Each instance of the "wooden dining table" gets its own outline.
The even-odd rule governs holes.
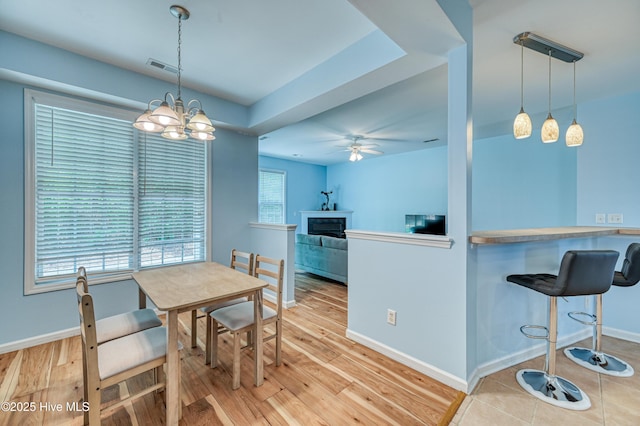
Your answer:
[[[267,285],[265,281],[215,262],[201,262],[158,268],[136,272],[131,275],[140,288],[140,305],[145,305],[147,296],[160,311],[166,311],[167,347],[166,396],[166,425],[177,425],[180,417],[180,380],[181,376],[178,343],[178,314],[191,311],[211,304],[244,296],[253,296],[255,323],[254,355],[255,363],[254,369],[255,385],[259,386],[263,384],[262,291]]]

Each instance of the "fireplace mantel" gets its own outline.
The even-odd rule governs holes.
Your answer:
[[[351,220],[353,211],[349,210],[339,210],[337,211],[333,210],[323,211],[300,211],[301,218],[300,231],[301,233],[306,234],[308,233],[308,218],[346,218],[346,229],[351,229]]]

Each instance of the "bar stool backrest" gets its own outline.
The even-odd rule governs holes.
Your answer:
[[[633,243],[628,246],[622,268],[620,272],[624,279],[625,283],[621,283],[616,279],[613,284],[628,286],[634,285],[640,281],[640,243]]]
[[[572,296],[601,294],[609,290],[613,279],[615,268],[619,253],[613,250],[572,250],[566,252],[562,260],[556,284],[561,290],[558,296]]]

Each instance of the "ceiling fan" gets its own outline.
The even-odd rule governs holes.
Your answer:
[[[362,153],[377,155],[383,154],[382,151],[371,149],[379,146],[375,144],[363,145],[359,141],[365,139],[361,136],[355,135],[357,136],[351,136],[348,138],[352,140],[352,143],[347,147],[343,151],[351,152],[349,160],[353,162],[362,160],[364,158]]]

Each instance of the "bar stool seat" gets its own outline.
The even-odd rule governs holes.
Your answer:
[[[565,348],[564,352],[567,357],[578,364],[590,370],[603,374],[620,377],[631,377],[634,373],[633,367],[626,362],[612,355],[602,352],[601,348],[602,326],[602,293],[596,296],[596,314],[594,315],[583,312],[572,312],[568,315],[573,319],[586,325],[594,326],[592,348],[574,347]],[[632,287],[640,281],[640,243],[633,243],[628,246],[621,270],[614,273],[612,285],[622,287]]]
[[[549,315],[548,326],[523,325],[520,330],[527,337],[547,340],[547,346],[544,370],[523,369],[517,372],[516,379],[523,389],[540,400],[561,407],[574,410],[587,410],[591,405],[589,398],[578,386],[566,379],[556,375],[557,313],[557,297],[588,295],[605,293],[610,288],[613,278],[615,266],[619,253],[612,250],[573,250],[565,253],[562,259],[558,275],[544,273],[534,274],[509,275],[506,280],[549,296]],[[528,329],[545,329],[546,335],[530,334]]]

